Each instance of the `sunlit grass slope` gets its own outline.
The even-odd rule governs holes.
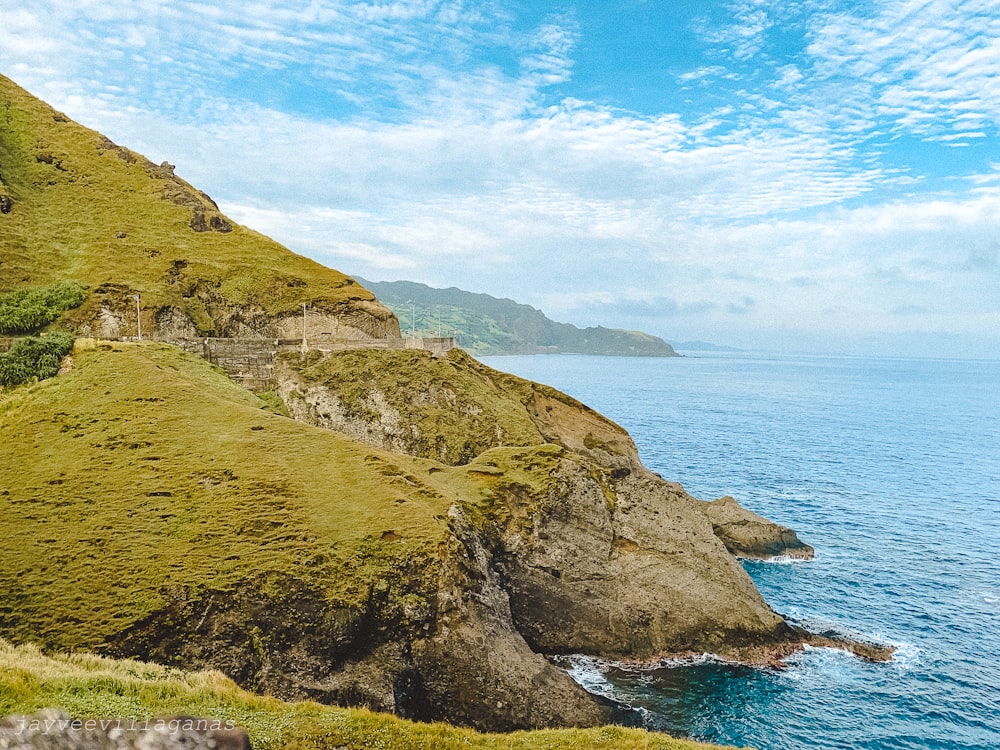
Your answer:
[[[229,720],[246,729],[256,750],[303,750],[344,747],[354,750],[381,748],[396,750],[451,750],[455,748],[490,750],[699,750],[709,746],[630,729],[614,727],[579,730],[553,730],[490,735],[440,724],[418,724],[363,710],[332,708],[309,702],[289,703],[248,693],[217,672],[187,672],[129,660],[117,661],[84,654],[44,656],[35,646],[14,646],[0,639],[0,715],[33,712],[46,707],[57,707],[78,718],[118,718],[142,720],[171,715],[189,715]]]
[[[0,527],[6,530],[0,561],[0,627],[8,637],[61,649],[90,648],[163,606],[169,590],[221,590],[249,578],[265,589],[268,576],[291,577],[326,595],[333,604],[351,607],[363,602],[373,581],[399,578],[402,565],[430,572],[445,529],[443,518],[452,501],[415,478],[430,463],[378,451],[332,431],[311,427],[271,413],[262,401],[237,386],[205,362],[166,344],[101,344],[75,354],[74,370],[59,377],[0,394]]]
[[[373,300],[373,296],[343,274],[295,254],[270,239],[225,219],[210,198],[174,175],[170,165],[157,165],[67,118],[0,75],[0,293],[27,286],[44,286],[59,281],[76,281],[94,289],[106,283],[141,295],[145,307],[175,306],[188,311],[196,320],[204,316],[193,293],[201,284],[234,305],[255,304],[271,315],[296,310],[303,301],[321,308],[353,299]]]

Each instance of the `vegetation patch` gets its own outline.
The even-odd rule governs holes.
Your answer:
[[[21,289],[8,294],[0,295],[0,334],[23,334],[38,331],[56,320],[66,311],[82,304],[87,294],[85,286],[74,282],[64,282],[48,286]]]
[[[58,373],[62,360],[73,350],[73,335],[66,333],[52,333],[45,336],[27,338],[17,342],[8,352],[0,354],[0,386],[9,387],[23,384],[36,379],[40,380],[52,377]]]

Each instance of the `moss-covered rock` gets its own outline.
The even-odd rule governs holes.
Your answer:
[[[489,368],[457,348],[444,357],[432,357],[428,351],[405,349],[280,355],[274,371],[281,394],[291,414],[302,421],[343,432],[372,445],[453,465],[464,465],[491,448],[549,443],[560,445],[605,465],[636,467],[640,465],[635,445],[625,430],[588,407],[555,389]]]

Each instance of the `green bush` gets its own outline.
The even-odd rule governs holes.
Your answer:
[[[86,287],[74,282],[65,282],[46,287],[22,289],[12,293],[0,296],[0,334],[32,333],[54,321],[65,311],[80,306],[86,297]]]
[[[21,340],[8,352],[0,355],[0,386],[13,386],[28,382],[35,378],[42,379],[54,376],[58,371],[63,358],[72,351],[74,339],[72,335],[67,333],[52,333],[41,337],[33,337]]]

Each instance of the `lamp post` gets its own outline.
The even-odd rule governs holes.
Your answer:
[[[141,321],[140,298],[139,294],[132,295],[136,303],[137,317],[137,339],[141,341],[142,340],[141,329]]]

